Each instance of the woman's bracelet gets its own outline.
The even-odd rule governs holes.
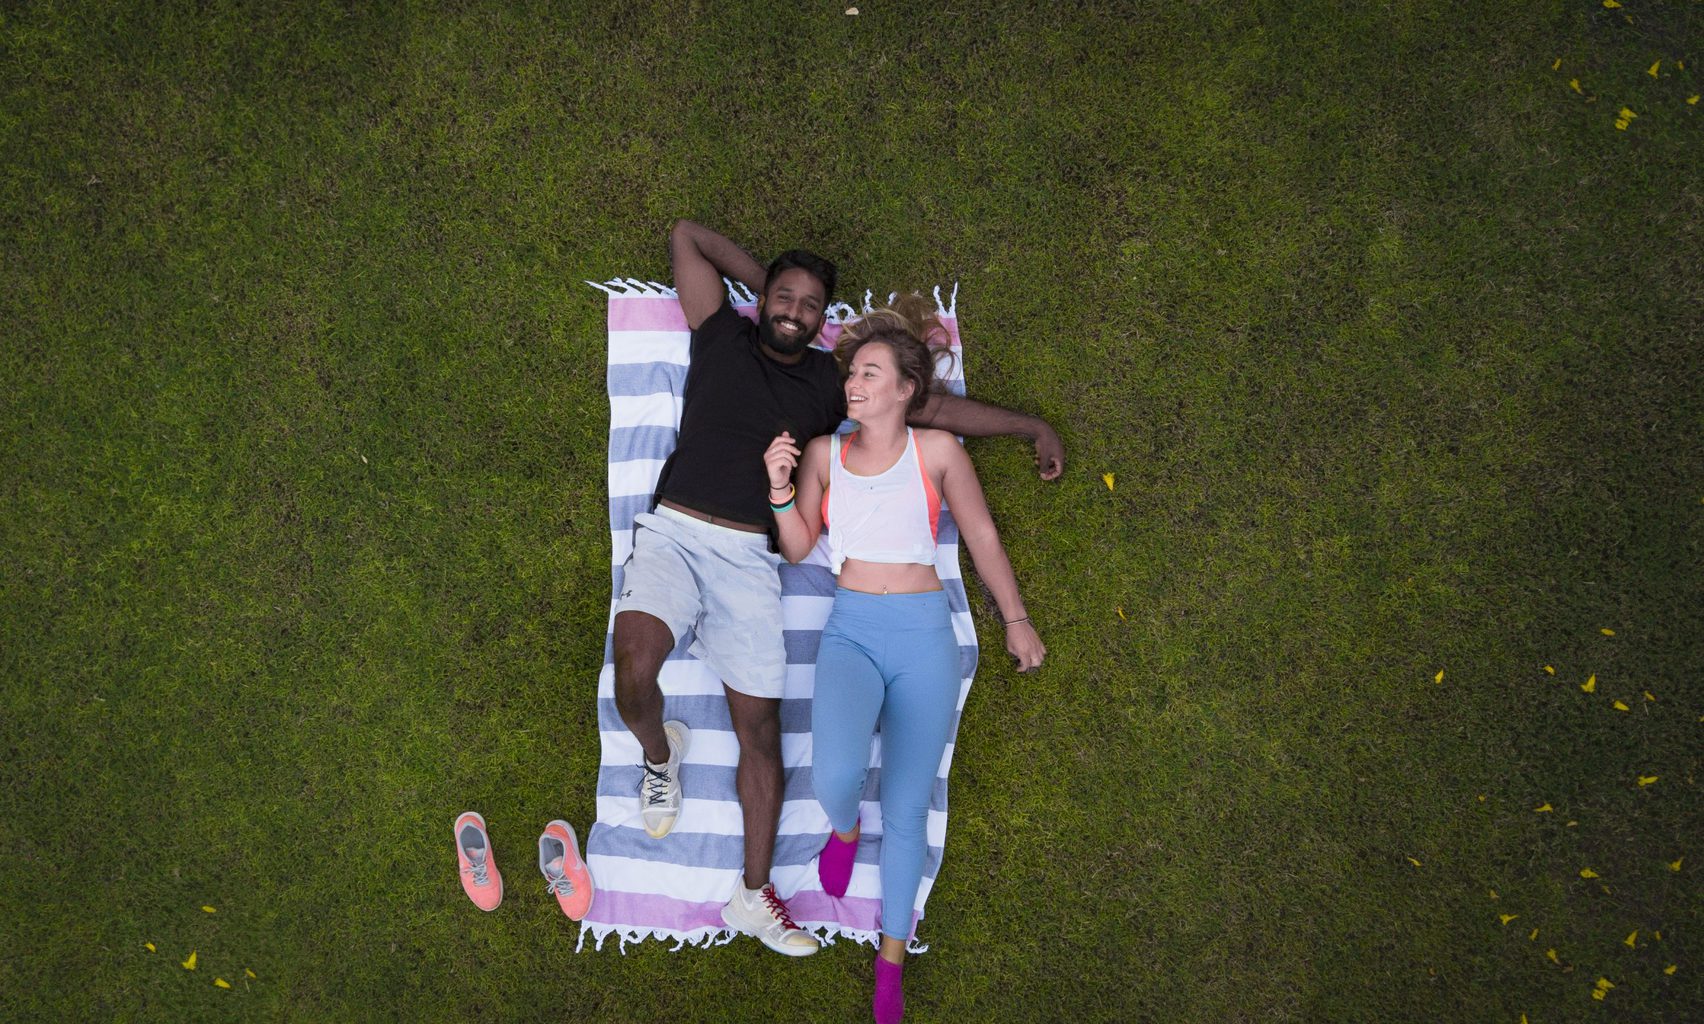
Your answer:
[[[794,507],[796,494],[796,486],[789,484],[789,491],[784,504],[777,504],[771,499],[769,503],[773,512],[778,513],[784,512]],[[772,493],[775,488],[770,488]]]
[[[1014,625],[1023,622],[1029,621],[1029,617],[1027,615],[1004,623],[1005,626]]]

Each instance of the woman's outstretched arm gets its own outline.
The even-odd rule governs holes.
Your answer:
[[[1017,660],[1018,671],[1028,671],[1040,666],[1046,652],[1023,603],[1011,565],[988,510],[980,484],[968,455],[951,435],[933,431],[923,434],[927,463],[942,473],[941,494],[951,510],[963,543],[969,552],[976,571],[993,595],[1005,626],[1007,651]]]

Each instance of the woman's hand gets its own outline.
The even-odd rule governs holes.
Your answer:
[[[1040,666],[1046,654],[1046,650],[1031,622],[1027,618],[1006,626],[1006,650],[1017,660],[1016,669],[1021,672],[1028,672]]]
[[[787,487],[791,481],[793,473],[800,459],[801,451],[788,432],[784,432],[771,442],[764,455],[764,461],[772,494],[776,491]]]

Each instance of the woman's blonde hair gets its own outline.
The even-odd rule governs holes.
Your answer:
[[[920,410],[930,392],[939,388],[936,376],[940,369],[950,369],[952,357],[947,331],[935,313],[933,303],[921,295],[909,294],[900,297],[887,306],[877,308],[844,326],[833,350],[844,380],[849,374],[853,358],[862,347],[875,341],[887,344],[893,353],[899,374],[915,386],[907,402],[906,415],[913,415]]]

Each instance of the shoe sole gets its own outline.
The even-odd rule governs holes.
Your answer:
[[[750,931],[730,917],[728,906],[723,906],[721,913],[723,921],[731,930],[739,934],[752,936],[769,949],[782,955],[792,957],[801,957],[811,955],[821,950],[820,944],[804,947],[798,947],[777,945]]]

